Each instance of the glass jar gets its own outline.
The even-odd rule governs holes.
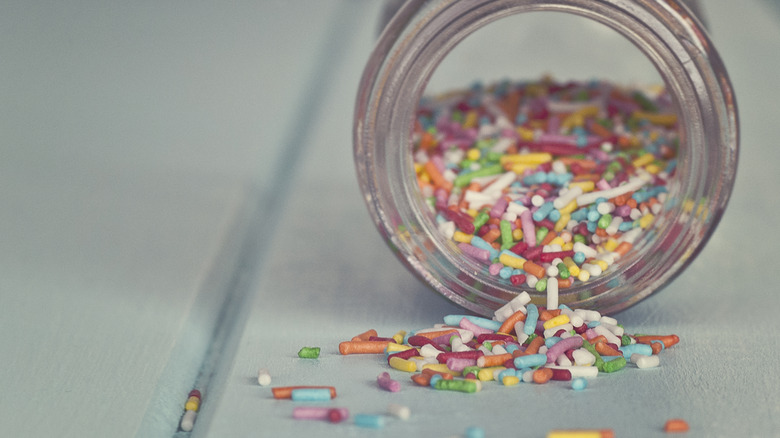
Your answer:
[[[411,134],[417,107],[436,70],[458,45],[477,31],[511,17],[542,18],[544,14],[574,20],[602,29],[628,46],[657,73],[675,102],[680,126],[680,143],[676,174],[661,212],[628,254],[600,276],[559,291],[559,302],[572,307],[597,309],[608,314],[629,307],[663,287],[680,274],[700,252],[715,229],[727,204],[735,180],[738,153],[738,118],[734,95],[726,71],[702,24],[681,1],[671,0],[410,0],[403,5],[384,28],[361,78],[354,117],[354,157],[361,190],[376,226],[401,261],[431,287],[455,303],[478,314],[488,315],[525,289],[537,304],[545,304],[545,292],[516,287],[486,274],[478,264],[462,256],[456,245],[438,231],[435,221],[418,188],[414,170]],[[581,59],[567,52],[567,43],[555,48],[557,59],[570,63],[562,69],[577,69]],[[583,35],[599,51],[602,39]],[[502,44],[495,44],[484,50],[501,53]],[[545,65],[546,59],[533,58],[533,64]],[[514,26],[522,39],[522,25]],[[515,72],[502,70],[502,76]]]

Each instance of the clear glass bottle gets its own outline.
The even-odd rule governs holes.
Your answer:
[[[560,302],[572,307],[593,308],[609,313],[621,310],[654,293],[679,275],[702,249],[724,213],[735,180],[738,154],[738,120],[735,99],[726,71],[703,26],[684,2],[673,0],[411,0],[403,4],[384,29],[367,64],[360,83],[354,118],[354,156],[361,189],[376,226],[398,257],[415,274],[448,299],[477,314],[488,315],[525,289],[537,303],[544,303],[546,293],[515,287],[485,274],[460,254],[456,246],[440,234],[418,189],[413,169],[411,132],[417,105],[428,87],[437,85],[438,72],[449,68],[462,74],[464,82],[479,79],[486,71],[515,79],[534,79],[516,76],[537,74],[516,66],[530,64],[563,76],[576,71],[592,75],[618,75],[617,80],[643,81],[648,70],[659,77],[673,98],[680,118],[680,144],[676,176],[663,210],[630,253],[601,276],[560,291]],[[476,46],[450,68],[451,58],[476,35],[492,28],[508,40],[514,38],[518,46],[501,43]],[[582,39],[555,42],[556,33],[546,34],[542,45],[534,29],[564,26],[568,30],[583,25]],[[507,54],[514,46],[528,50],[521,63]],[[485,54],[491,65],[468,60]],[[583,57],[583,41],[589,54]]]

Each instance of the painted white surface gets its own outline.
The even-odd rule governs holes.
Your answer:
[[[618,436],[664,436],[663,425],[668,418],[684,417],[693,429],[685,436],[775,436],[780,425],[779,378],[771,369],[778,345],[773,335],[780,327],[775,314],[780,301],[769,280],[765,260],[772,260],[778,240],[771,230],[777,207],[764,201],[780,180],[773,168],[780,155],[772,140],[780,136],[773,109],[780,96],[774,86],[780,61],[775,54],[780,50],[780,17],[763,3],[739,4],[721,1],[707,3],[707,17],[737,92],[743,125],[741,167],[731,206],[707,248],[681,277],[654,297],[616,316],[630,332],[677,333],[683,341],[661,355],[661,368],[645,370],[629,369],[591,381],[588,390],[576,394],[564,384],[507,388],[491,384],[479,395],[443,393],[415,387],[404,373],[389,369],[381,357],[338,356],[337,344],[371,327],[388,337],[400,329],[418,329],[439,322],[442,316],[459,310],[431,292],[405,272],[374,231],[351,176],[349,109],[355,84],[369,48],[365,41],[371,34],[371,26],[362,25],[352,51],[329,94],[330,108],[345,108],[326,112],[314,128],[302,178],[296,182],[282,224],[270,249],[274,256],[261,268],[255,296],[245,315],[245,327],[237,333],[233,353],[220,370],[220,386],[210,394],[193,435],[197,437],[275,435],[280,436],[461,436],[469,425],[484,427],[488,436],[544,436],[552,428],[613,428]],[[273,385],[324,384],[336,386],[340,395],[328,406],[343,406],[355,413],[382,413],[390,401],[409,405],[413,413],[409,422],[389,421],[384,431],[377,432],[352,426],[292,420],[293,402],[272,400],[269,389],[256,385],[257,368],[272,370]],[[404,385],[400,393],[389,393],[376,388],[376,375],[387,370]],[[320,360],[300,360],[295,355],[302,346],[320,346],[323,352]],[[291,242],[304,235],[304,248],[291,248]],[[342,171],[348,178],[334,176]]]
[[[442,393],[414,387],[403,373],[391,372],[405,387],[397,395],[377,390],[373,379],[388,368],[376,357],[339,357],[337,343],[371,327],[383,334],[428,326],[459,309],[427,289],[400,266],[374,229],[358,192],[351,153],[352,108],[358,80],[372,44],[380,7],[377,1],[252,1],[228,6],[198,2],[104,4],[96,2],[26,2],[0,8],[0,304],[0,436],[171,436],[187,393],[197,377],[221,307],[236,275],[245,276],[253,296],[230,317],[235,329],[226,340],[192,435],[197,437],[268,436],[460,435],[468,425],[484,426],[490,436],[516,434],[522,422],[524,436],[542,436],[553,427],[610,427],[620,436],[664,436],[660,428],[669,417],[686,417],[693,429],[687,436],[774,436],[780,425],[780,381],[770,366],[776,361],[779,297],[772,288],[770,269],[778,239],[772,231],[778,203],[767,202],[780,179],[773,166],[780,158],[780,127],[774,120],[780,93],[775,85],[780,64],[780,14],[763,2],[706,1],[707,18],[736,89],[743,131],[740,170],[731,204],[715,236],[688,270],[660,294],[617,316],[629,330],[679,334],[682,343],[662,355],[659,370],[629,370],[594,380],[585,392],[576,394],[564,386],[489,387],[477,395]],[[370,432],[353,426],[293,421],[291,401],[276,401],[255,381],[258,367],[271,369],[273,385],[324,383],[336,385],[340,395],[333,404],[358,412],[381,412],[391,400],[414,408],[410,422],[390,422],[384,432]],[[255,267],[240,266],[241,247],[258,232],[268,232]],[[304,345],[323,347],[321,360],[300,361],[295,354]],[[292,155],[290,147],[303,152],[294,163],[279,163]],[[317,86],[324,99],[310,102],[306,99]],[[289,170],[294,179],[273,179]]]
[[[329,28],[335,3],[242,2],[226,5],[207,2],[6,2],[0,9],[0,254],[0,436],[170,436],[175,432],[183,401],[197,377],[223,304],[233,282],[249,223],[264,217],[255,204],[268,202],[270,179],[287,146],[283,144],[292,125],[321,44],[319,35]],[[318,19],[299,22],[295,19],[308,12]]]

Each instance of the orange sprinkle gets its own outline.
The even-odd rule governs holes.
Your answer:
[[[621,352],[616,350],[611,347],[605,342],[597,342],[595,345],[595,349],[600,355],[605,356],[622,356]]]
[[[358,335],[355,336],[350,340],[355,341],[367,341],[372,337],[377,337],[378,335],[377,331],[374,329],[370,329]]]
[[[336,391],[335,387],[329,386],[288,386],[286,387],[276,387],[272,388],[272,394],[275,399],[290,399],[292,396],[292,391],[296,389],[330,389],[331,399],[336,398]]]
[[[425,165],[424,168],[430,177],[434,185],[443,189],[449,192],[452,190],[452,183],[444,178],[432,161],[429,160]]]
[[[504,354],[488,355],[480,356],[477,360],[477,366],[483,368],[487,367],[500,366],[504,364],[508,360],[513,359],[513,355],[510,353],[506,353]]]
[[[664,432],[669,433],[688,432],[690,428],[687,422],[683,419],[675,418],[676,419],[671,419],[666,422],[664,426]]]
[[[451,328],[449,329],[439,330],[426,332],[416,333],[415,336],[421,336],[429,339],[433,339],[444,335],[453,334],[457,333],[457,329]]]
[[[543,278],[546,274],[546,269],[541,266],[529,260],[523,264],[523,270],[526,272],[539,278]]]
[[[549,231],[545,236],[540,245],[548,245],[551,241],[557,237],[557,233],[554,231]]]
[[[543,384],[548,382],[552,378],[553,374],[553,370],[549,368],[539,368],[533,372],[533,381],[538,384]]]
[[[467,187],[466,191],[467,190],[472,191],[482,191],[482,189],[481,185],[475,182],[471,182]]]
[[[434,135],[426,131],[422,133],[419,144],[419,148],[425,150],[435,147],[437,143],[436,139]]]
[[[488,243],[492,243],[500,237],[500,233],[501,234],[499,229],[491,229],[481,238]]]
[[[607,342],[607,338],[603,335],[599,335],[599,336],[593,338],[588,341],[593,345],[594,344],[601,343],[605,343]]]
[[[559,279],[558,281],[558,285],[559,289],[562,288],[566,288],[571,287],[572,283],[572,277],[568,277],[570,278],[563,279]]]
[[[494,225],[499,226],[500,224],[500,219],[498,218],[490,218],[487,222],[488,225]]]
[[[596,230],[596,234],[601,237],[606,237],[607,235],[606,229],[597,227]]]
[[[541,311],[540,310],[538,319],[544,322],[549,320],[560,315],[561,311],[560,309],[545,309]]]
[[[674,335],[670,335],[652,336],[653,335],[637,336],[635,338],[638,343],[649,344],[656,343],[653,341],[661,341],[666,349],[678,343],[679,341],[679,336],[672,334]]]
[[[418,385],[425,387],[428,387],[430,383],[430,377],[426,375],[422,374],[415,374],[411,376],[411,380]]]
[[[513,331],[516,323],[525,321],[526,317],[526,314],[519,310],[518,310],[503,321],[502,325],[499,328],[498,333],[502,333],[509,334]]]
[[[514,357],[533,354],[537,354],[541,346],[544,345],[545,340],[542,336],[537,336],[531,341],[524,352],[520,352],[520,350],[516,350],[513,354]]]
[[[358,354],[382,354],[386,348],[389,341],[346,341],[339,344],[339,351],[341,355]]]
[[[621,255],[627,254],[629,250],[630,251],[633,246],[631,243],[624,241],[617,246],[617,248],[613,251]],[[559,288],[560,286],[560,281],[559,283]]]

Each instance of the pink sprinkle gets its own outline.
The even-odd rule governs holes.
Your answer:
[[[377,378],[377,382],[380,387],[388,391],[392,392],[396,392],[400,391],[400,382],[393,380],[387,372],[382,372]]]
[[[493,331],[479,326],[473,323],[464,317],[461,320],[459,324],[460,327],[466,330],[468,330],[474,333],[474,335],[478,336],[481,334],[493,333]]]

